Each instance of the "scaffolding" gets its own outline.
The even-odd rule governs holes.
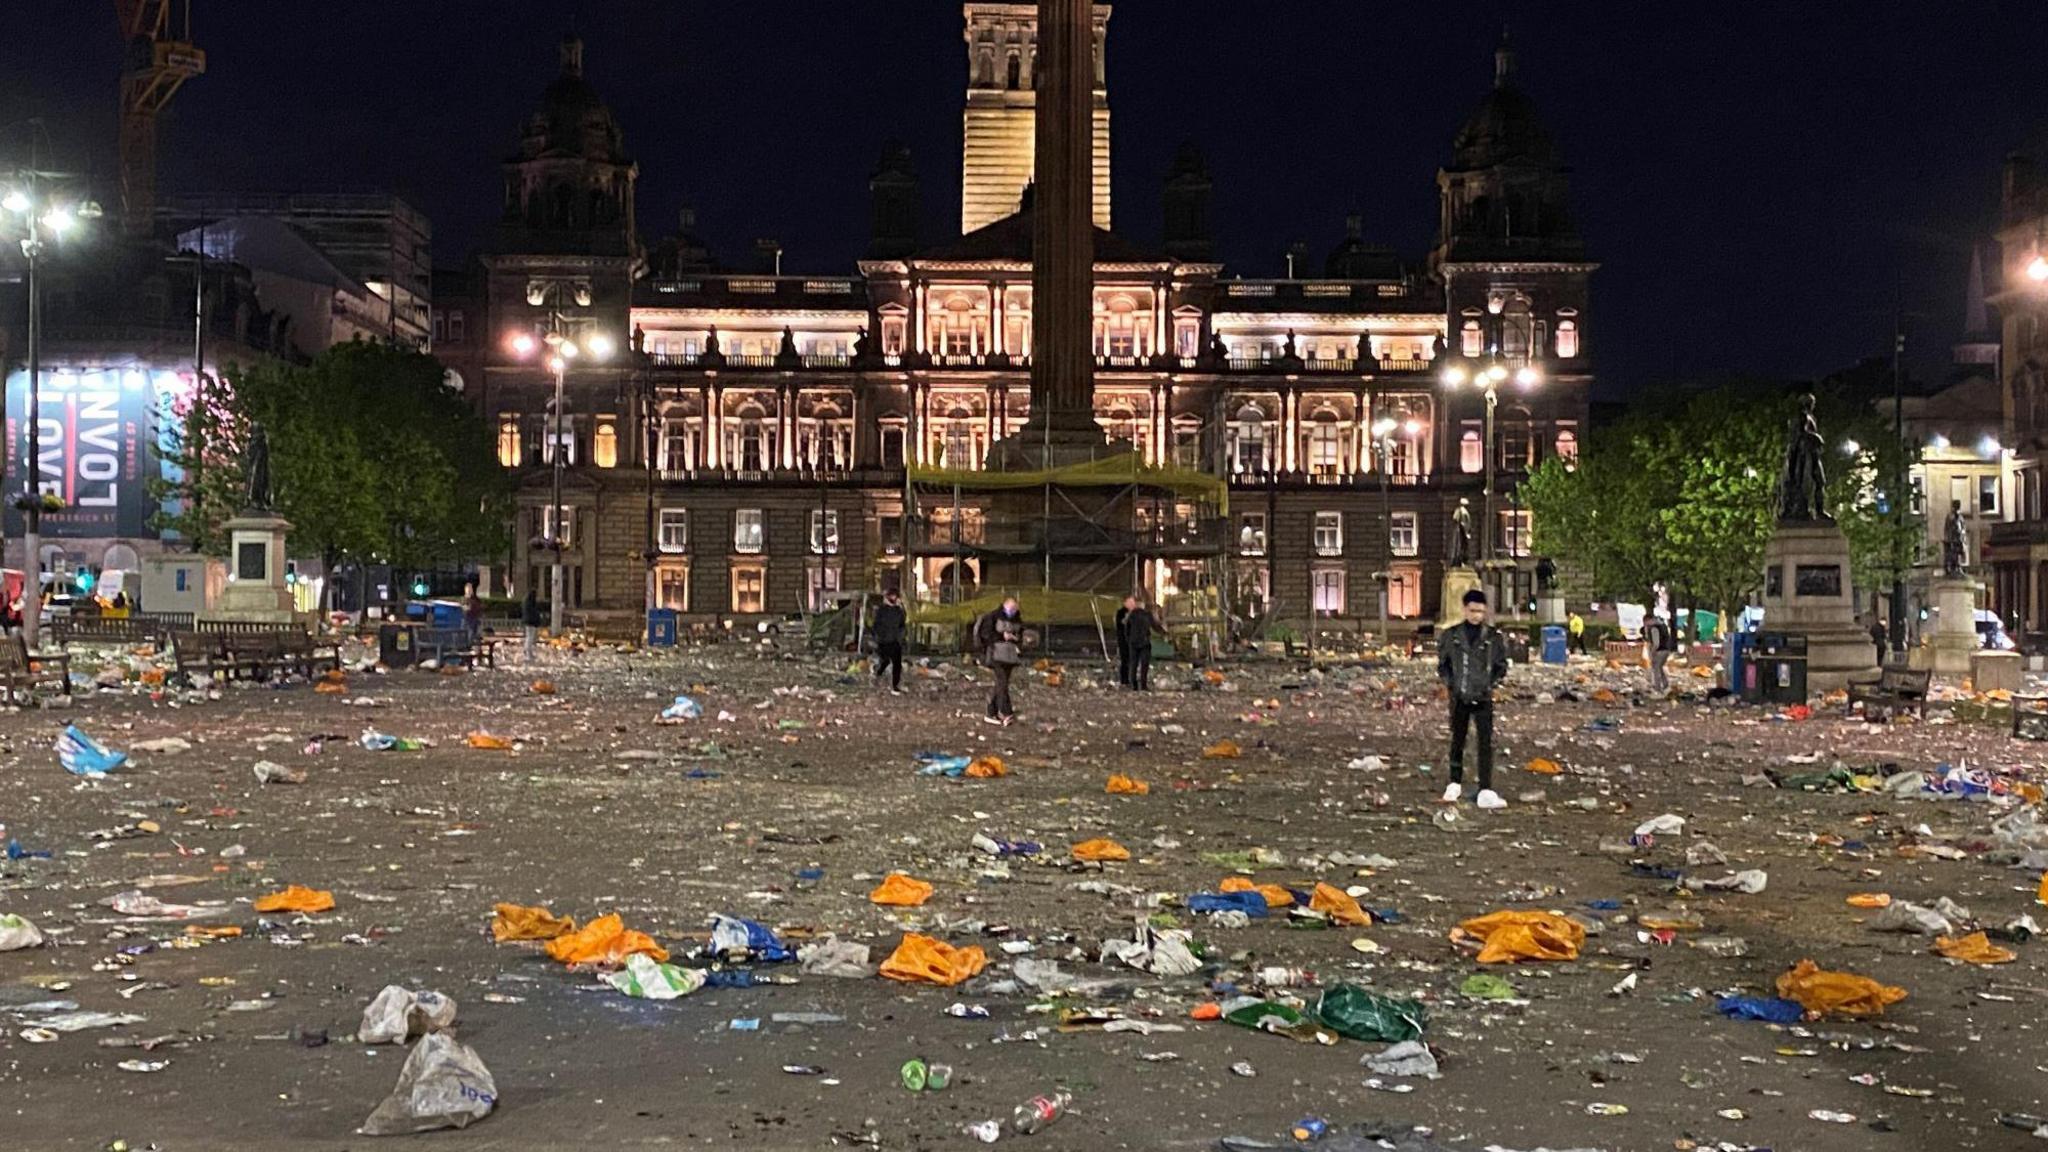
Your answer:
[[[1200,470],[1150,466],[1132,451],[1060,467],[1021,471],[991,471],[914,467],[906,475],[905,552],[917,571],[905,584],[913,624],[961,628],[1014,595],[1029,620],[1074,637],[1091,633],[1107,652],[1107,628],[1124,596],[1154,585],[1161,625],[1198,655],[1218,654],[1228,633],[1225,611],[1229,533],[1227,481]],[[931,581],[932,595],[924,595],[924,564],[933,559],[947,560],[943,575]],[[1167,587],[1169,574],[1194,573],[1191,586]],[[1148,564],[1161,579],[1147,582]]]

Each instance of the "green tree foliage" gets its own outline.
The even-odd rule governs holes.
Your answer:
[[[246,490],[240,456],[253,423],[260,421],[269,440],[274,508],[292,524],[290,547],[319,554],[330,566],[347,556],[414,568],[494,554],[504,548],[510,489],[494,457],[488,428],[466,403],[443,386],[443,368],[430,356],[376,344],[353,342],[332,347],[309,365],[266,364],[235,371],[208,391],[207,403],[185,405],[169,456],[185,479],[158,486],[160,527],[177,531],[198,551],[223,556],[228,542],[220,525],[242,508]]]

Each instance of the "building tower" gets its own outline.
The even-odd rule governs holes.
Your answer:
[[[1210,214],[1213,186],[1202,151],[1191,140],[1179,146],[1163,192],[1164,251],[1177,260],[1205,262],[1213,258],[1214,245]]]
[[[964,119],[962,233],[972,232],[1017,211],[1024,189],[1033,178],[1038,38],[1036,4],[971,2],[964,5],[970,77]],[[1111,6],[1098,3],[1094,9],[1093,52],[1093,225],[1106,230],[1111,226],[1110,125],[1104,52]]]

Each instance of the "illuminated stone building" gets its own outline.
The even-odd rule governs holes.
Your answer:
[[[873,220],[866,259],[834,275],[738,273],[719,268],[685,218],[675,236],[642,246],[633,229],[634,166],[617,125],[586,79],[574,40],[506,172],[503,217],[486,261],[488,333],[463,375],[499,430],[499,457],[522,478],[512,585],[547,588],[554,452],[564,453],[565,552],[572,614],[627,627],[651,603],[680,609],[694,623],[799,611],[832,594],[904,582],[915,598],[941,598],[976,576],[922,545],[940,528],[975,532],[986,510],[970,502],[905,523],[906,467],[984,467],[991,447],[1027,416],[1031,331],[1031,4],[969,3],[964,233],[919,227],[917,170],[901,146],[888,146],[868,180]],[[1437,246],[1418,260],[1373,243],[1355,218],[1317,271],[1299,260],[1285,279],[1240,278],[1215,261],[1208,172],[1197,149],[1183,147],[1162,190],[1166,234],[1156,242],[1110,232],[1106,79],[1099,70],[1108,7],[1098,12],[1095,352],[1097,419],[1155,464],[1207,471],[1230,479],[1228,590],[1237,612],[1300,620],[1312,606],[1335,627],[1376,627],[1383,581],[1395,628],[1433,618],[1458,501],[1484,520],[1488,401],[1470,382],[1495,370],[1493,547],[1497,585],[1519,604],[1533,592],[1527,518],[1513,500],[1514,480],[1551,454],[1575,455],[1589,403],[1588,263],[1566,203],[1566,171],[1501,47],[1493,86],[1459,131],[1438,181],[1443,205]],[[621,355],[568,368],[566,413],[550,433],[551,374],[509,350],[512,336],[548,330],[615,335]],[[1164,560],[1143,571],[1148,590],[1166,600],[1208,575]]]

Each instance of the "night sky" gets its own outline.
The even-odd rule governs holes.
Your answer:
[[[1960,326],[1969,244],[1994,226],[2000,157],[2048,140],[2048,6],[2031,0],[1850,4],[1523,4],[1510,9],[1522,78],[1574,168],[1574,206],[1599,273],[1588,342],[1607,395],[1731,374],[1811,376],[1888,349],[1898,285],[1919,372],[1939,375]],[[641,170],[639,217],[649,242],[671,229],[679,205],[694,205],[702,233],[727,263],[750,261],[755,237],[780,239],[789,272],[848,273],[867,235],[866,178],[887,137],[910,143],[924,182],[928,241],[956,233],[965,59],[959,5],[948,0],[534,3],[527,0],[354,0],[346,4],[197,0],[193,37],[209,54],[209,73],[184,87],[163,126],[160,181],[164,191],[393,189],[432,218],[439,263],[459,262],[482,236],[500,201],[498,166],[555,69],[558,35],[572,24],[587,41],[586,73],[617,113]],[[1119,0],[1108,41],[1117,229],[1144,243],[1158,240],[1160,186],[1176,144],[1192,138],[1206,149],[1217,191],[1213,218],[1229,272],[1276,276],[1290,241],[1307,239],[1318,264],[1356,211],[1373,237],[1420,261],[1436,227],[1435,173],[1457,128],[1489,86],[1500,4]],[[112,176],[119,44],[111,2],[26,0],[35,19],[12,21],[0,44],[0,125],[42,115],[66,164]],[[0,156],[19,153],[19,127],[0,129]]]

